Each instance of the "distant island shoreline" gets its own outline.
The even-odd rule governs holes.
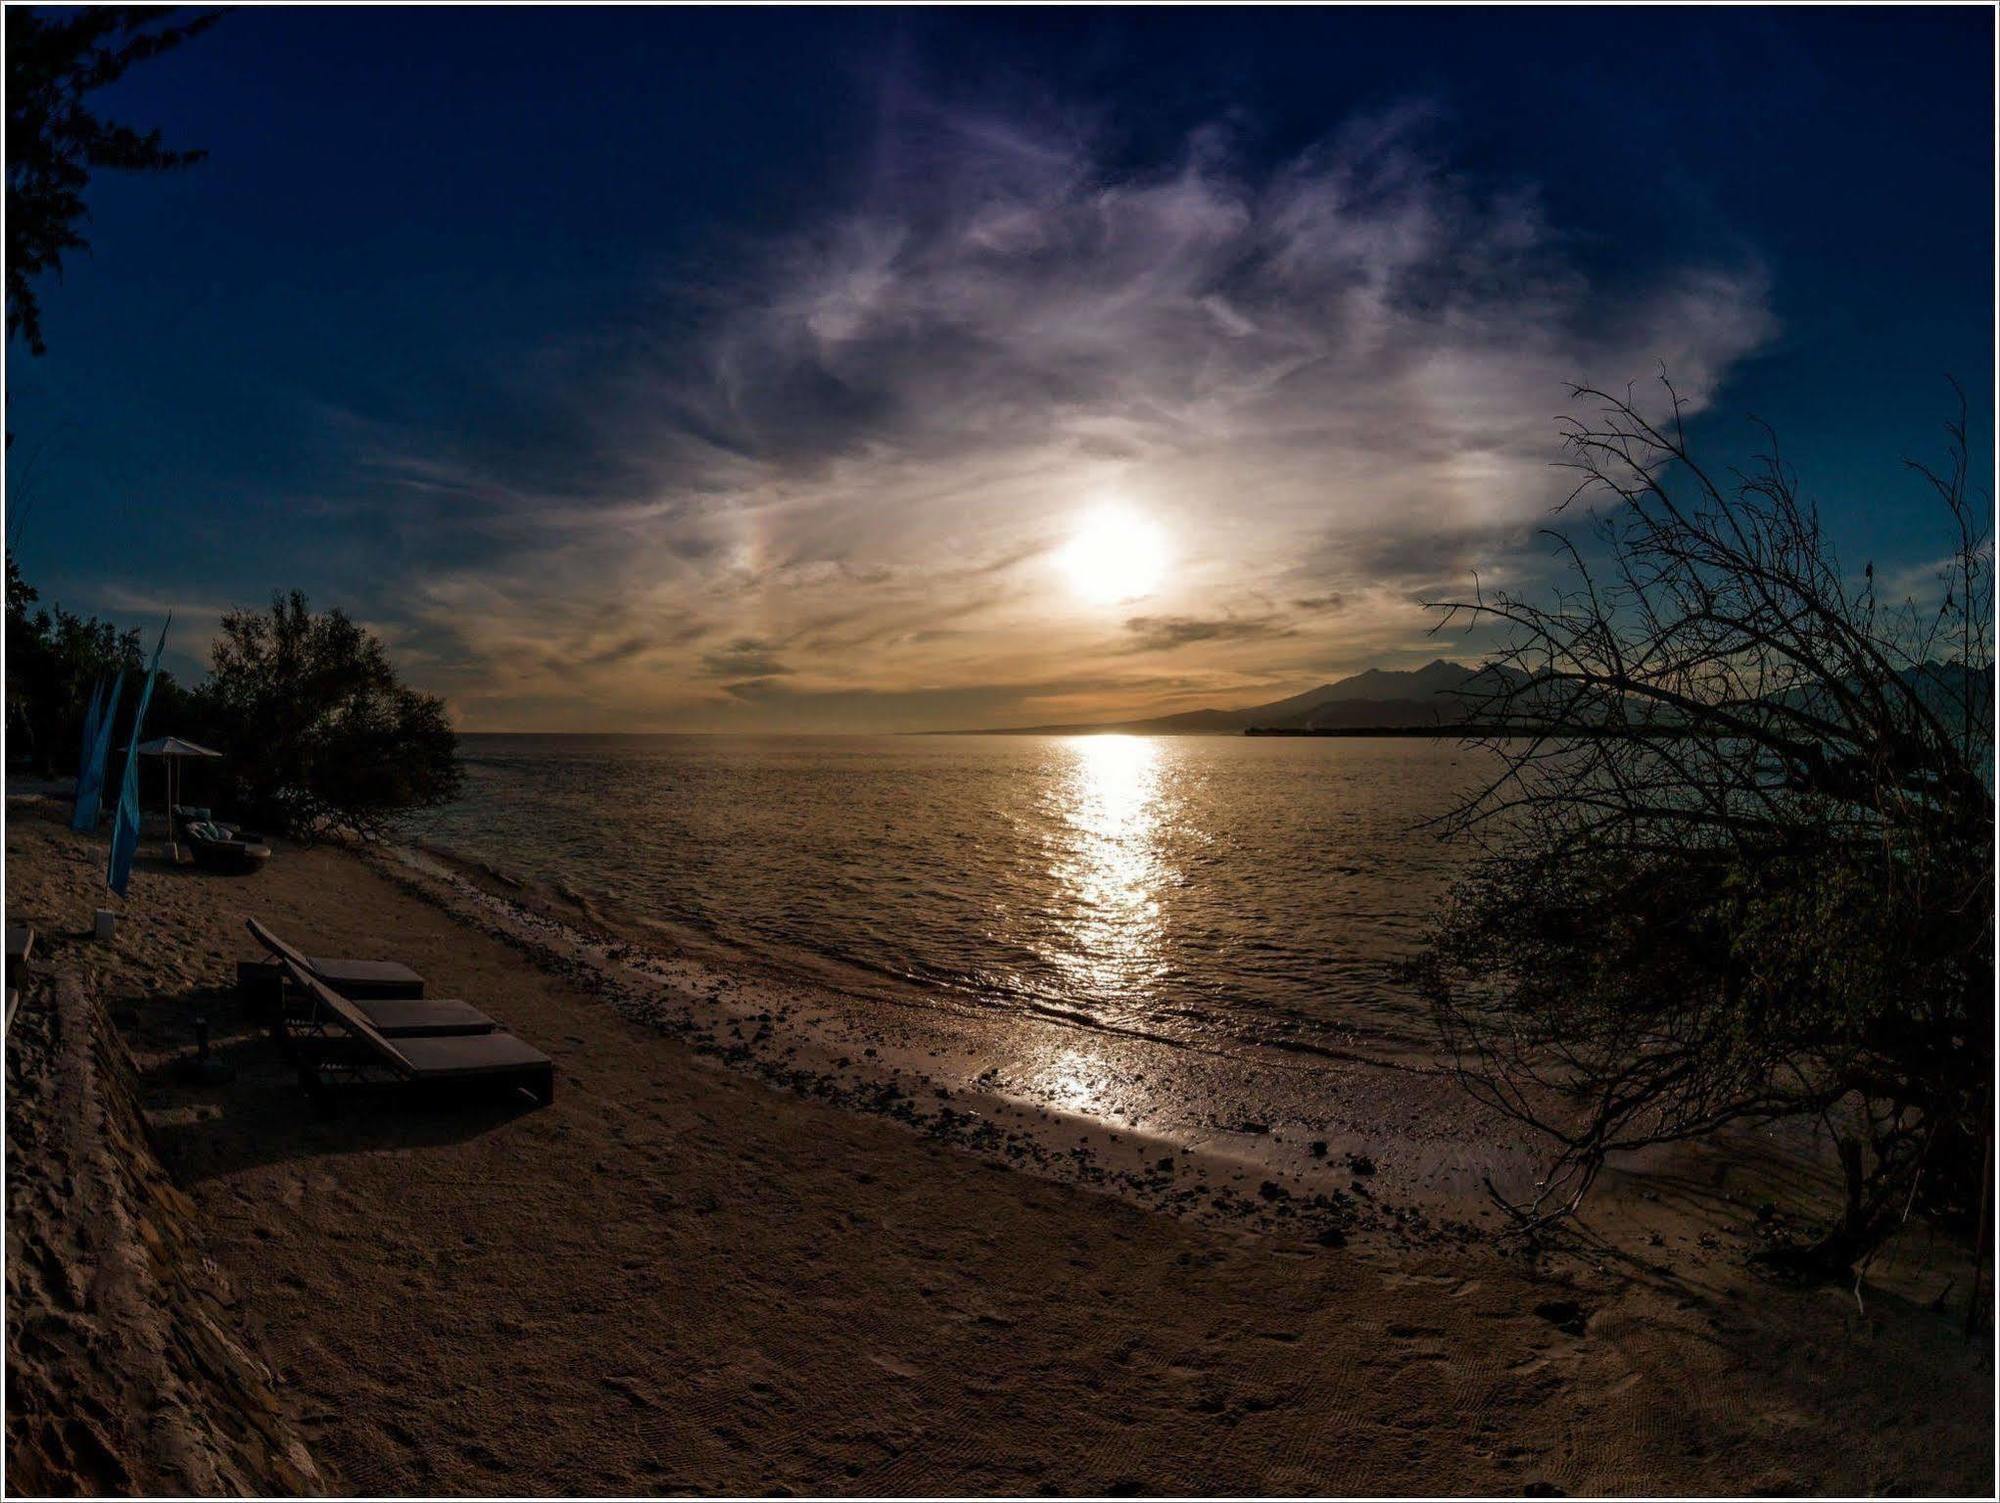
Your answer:
[[[1431,726],[1347,727],[1296,728],[1292,727],[1246,727],[1240,734],[1253,737],[1402,737],[1485,739],[1497,737],[1525,739],[1554,736],[1563,738],[1596,737],[1610,734],[1668,739],[1683,738],[1707,733],[1677,726],[1624,724],[1600,726],[1464,722]]]
[[[1439,659],[1417,670],[1372,669],[1272,702],[1226,709],[1208,708],[1114,722],[1042,724],[1027,726],[970,728],[943,734],[1084,734],[1121,732],[1142,734],[1359,733],[1399,736],[1429,736],[1453,733],[1487,698],[1486,681],[1503,670],[1481,669]]]
[[[1480,716],[1480,710],[1505,711],[1508,691],[1526,682],[1519,670],[1493,665],[1475,667],[1439,659],[1417,670],[1372,669],[1275,702],[1232,709],[1207,708],[1148,718],[1110,722],[1049,724],[911,733],[926,735],[1234,735],[1264,737],[1487,739],[1592,738],[1613,734],[1667,740],[1702,734],[1671,723],[1649,724],[1626,721],[1599,727]],[[1535,707],[1515,703],[1515,712]]]
[[[1142,735],[1328,738],[1448,739],[1531,738],[1549,736],[1576,738],[1612,734],[1670,739],[1703,733],[1669,725],[1649,726],[1627,724],[1601,727],[1469,722],[1446,722],[1437,724],[1328,727],[1250,726],[1239,729],[1164,729],[1132,723],[1089,724],[953,731],[928,731],[907,733],[920,736],[1009,736],[1113,734]]]

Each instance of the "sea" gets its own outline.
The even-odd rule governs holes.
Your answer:
[[[1221,1042],[1315,1048],[1369,1039],[1417,1044],[1429,1036],[1424,1010],[1395,972],[1419,948],[1466,856],[1431,824],[1492,769],[1488,752],[1424,739],[1094,736],[940,736],[466,735],[464,796],[415,822],[421,844],[571,903],[638,945],[696,941],[865,995],[874,987],[1195,1045]]]

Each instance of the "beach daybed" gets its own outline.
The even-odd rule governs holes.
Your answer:
[[[411,1088],[511,1088],[525,1090],[543,1105],[553,1101],[554,1065],[550,1057],[509,1033],[496,1029],[471,1035],[388,1037],[375,1027],[354,1003],[338,995],[303,968],[288,960],[284,964],[289,981],[306,993],[311,1002],[311,1038],[295,1040],[300,1073],[309,1090],[321,1096],[342,1085],[391,1084]]]
[[[231,837],[243,837],[244,833],[240,827],[216,819],[209,807],[173,804],[169,810],[176,837],[184,835],[189,826],[196,824],[213,823]]]
[[[341,958],[309,957],[283,940],[253,917],[245,920],[250,933],[275,958],[269,961],[239,961],[237,968],[239,995],[248,1003],[275,1006],[281,998],[282,962],[294,961],[351,1002],[423,998],[425,979],[410,967],[396,962]]]
[[[226,828],[211,821],[196,821],[185,824],[182,833],[190,846],[197,864],[215,870],[248,873],[260,869],[271,856],[270,848],[230,834]]]

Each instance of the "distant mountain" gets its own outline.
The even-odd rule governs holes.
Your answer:
[[[1092,732],[1155,734],[1239,734],[1250,729],[1285,732],[1414,729],[1476,720],[1482,703],[1498,686],[1495,674],[1516,685],[1526,681],[1520,671],[1498,666],[1481,669],[1440,659],[1416,670],[1371,669],[1275,702],[1232,709],[1208,708],[1159,717],[1113,722],[1053,724],[992,729],[975,734],[1072,734]],[[1990,718],[1994,684],[1992,668],[1970,669],[1959,663],[1929,662],[1901,673],[1948,726],[1961,720],[1968,699],[1980,724]],[[1532,696],[1525,695],[1511,707],[1515,724],[1531,715]]]
[[[1481,687],[1470,684],[1480,670],[1439,659],[1417,670],[1372,669],[1275,702],[1232,709],[1203,709],[1153,718],[1115,722],[1055,724],[1000,729],[988,734],[1070,734],[1093,731],[1156,734],[1237,734],[1251,728],[1278,730],[1333,730],[1414,727],[1463,722],[1472,712]]]

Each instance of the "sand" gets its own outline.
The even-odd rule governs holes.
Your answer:
[[[1991,1349],[1926,1304],[1950,1259],[1919,1246],[1900,1255],[1904,1278],[1863,1291],[1774,1287],[1746,1271],[1750,1214],[1685,1174],[1661,1174],[1633,1198],[1660,1219],[1529,1259],[1502,1252],[1434,1206],[1413,1234],[1374,1177],[1346,1168],[1347,1198],[1280,1217],[1259,1183],[1216,1210],[1241,1167],[1206,1165],[1202,1214],[1166,1214],[1086,1156],[1007,1151],[1011,1127],[969,1132],[905,1089],[889,1099],[795,1063],[794,1080],[705,1021],[657,1028],[550,955],[452,917],[401,870],[339,851],[282,847],[263,873],[235,879],[141,864],[119,936],[107,946],[82,937],[98,895],[97,847],[62,829],[51,807],[9,800],[6,918],[41,930],[35,973],[69,978],[107,1013],[130,1052],[153,1145],[190,1206],[191,1232],[229,1283],[237,1338],[274,1376],[277,1400],[332,1491],[379,1493],[1058,1493],[1991,1492]],[[333,1118],[314,1112],[229,992],[251,912],[322,953],[396,957],[431,977],[433,994],[468,997],[557,1058],[557,1101],[545,1110],[360,1100]],[[210,1016],[228,1084],[191,1085],[178,1075],[198,1008]]]
[[[8,1347],[7,1484],[11,1495],[318,1492],[324,1484],[276,1391],[272,1375],[244,1341],[229,1278],[206,1252],[194,1209],[160,1165],[134,1097],[129,1058],[100,1007],[84,995],[75,977],[61,974],[40,984],[8,1033],[7,1333]]]

